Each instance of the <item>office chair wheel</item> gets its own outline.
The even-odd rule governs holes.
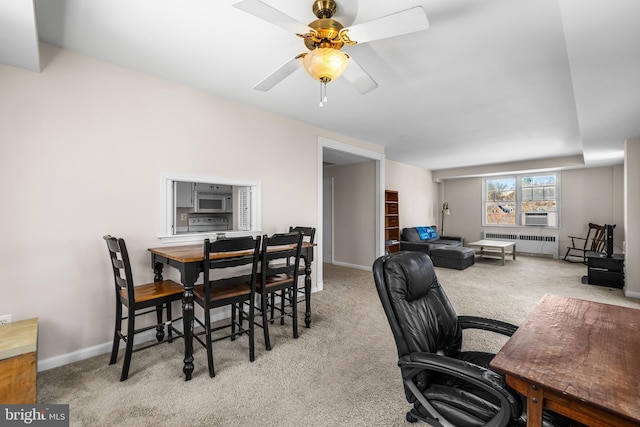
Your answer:
[[[418,420],[411,412],[407,412],[406,415],[406,420],[410,423],[414,423],[418,422]]]

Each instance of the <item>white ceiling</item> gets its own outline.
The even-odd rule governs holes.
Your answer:
[[[318,108],[319,86],[301,68],[267,92],[252,90],[253,86],[297,54],[306,51],[301,38],[233,7],[236,0],[1,0],[0,5],[0,62],[37,71],[40,67],[37,44],[39,40],[247,104],[386,147],[386,158],[434,170],[535,159],[583,156],[587,167],[621,163],[625,138],[640,137],[640,0],[339,0],[335,18],[345,26],[364,22],[418,5],[425,9],[431,26],[425,31],[342,48],[378,82],[378,88],[362,96],[342,78],[328,84],[328,103]],[[262,0],[306,25],[314,19],[311,0]]]

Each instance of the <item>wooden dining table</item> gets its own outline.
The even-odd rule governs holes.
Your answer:
[[[527,398],[527,426],[542,426],[543,407],[566,416],[586,426],[599,427],[628,427],[640,425],[640,388],[638,381],[640,374],[640,310],[631,308],[548,294],[543,297],[524,322],[490,362],[490,368],[505,375],[506,383]]]
[[[163,269],[165,265],[175,268],[180,272],[182,283],[184,287],[184,294],[182,303],[185,347],[184,364],[183,370],[186,381],[190,380],[194,369],[193,348],[194,309],[193,298],[193,289],[196,281],[204,268],[204,243],[198,244],[181,245],[151,248],[147,249],[151,254],[151,262],[154,273],[154,281],[163,281]],[[311,266],[313,258],[315,243],[303,242],[301,254],[305,267],[305,326],[310,328],[311,320],[311,304],[310,300],[311,290]],[[211,259],[219,258],[222,254],[211,253]],[[231,252],[225,256],[233,256]]]

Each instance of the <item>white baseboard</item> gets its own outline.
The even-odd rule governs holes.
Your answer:
[[[109,342],[86,348],[69,353],[38,361],[37,364],[37,372],[44,371],[78,361],[110,352],[112,343],[110,342]]]
[[[631,298],[633,298],[640,299],[640,292],[634,291],[630,291],[625,288],[623,291],[625,296]]]
[[[37,367],[38,372],[47,370],[111,352],[112,342],[110,341],[105,343],[100,344],[46,359],[38,360]],[[156,333],[155,328],[147,331],[137,334],[134,341],[135,345],[156,339],[155,335]],[[228,308],[212,312],[211,321],[215,322],[229,317]],[[172,325],[179,331],[183,332],[183,324],[182,320],[178,320]],[[123,351],[125,345],[123,341],[120,344],[120,351]]]
[[[352,268],[367,271],[372,271],[372,266],[364,266],[336,261],[334,260],[332,264],[340,266]]]
[[[37,361],[37,370],[40,372],[86,359],[111,352],[112,341],[104,343],[46,359]],[[154,329],[135,335],[135,345],[148,341],[155,340],[155,335],[156,331]],[[211,321],[214,322],[230,317],[230,312],[228,307],[212,311]],[[183,325],[182,320],[178,320],[172,325],[179,331],[183,332]],[[119,348],[121,352],[125,346],[122,341]]]

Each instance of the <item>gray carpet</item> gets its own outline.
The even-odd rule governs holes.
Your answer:
[[[39,373],[38,378],[38,403],[69,403],[72,426],[391,426],[409,425],[403,420],[409,407],[404,397],[394,342],[376,293],[371,272],[324,265],[324,290],[312,296],[312,328],[301,327],[299,340],[292,339],[290,323],[271,328],[272,352],[265,351],[260,328],[257,333],[255,362],[249,363],[247,340],[217,342],[215,348],[216,378],[208,377],[204,348],[194,342],[195,369],[192,381],[184,382],[182,374],[183,340],[134,353],[128,381],[119,382],[122,352],[116,365],[109,366],[107,354]],[[482,259],[469,269],[462,271],[437,268],[438,275],[458,314],[485,316],[520,324],[542,295],[550,293],[639,308],[640,301],[625,298],[619,289],[580,284],[586,266],[543,258],[519,257],[516,261],[508,260],[504,267],[496,260]],[[489,347],[497,351],[504,341],[488,333],[467,334],[465,349]]]

